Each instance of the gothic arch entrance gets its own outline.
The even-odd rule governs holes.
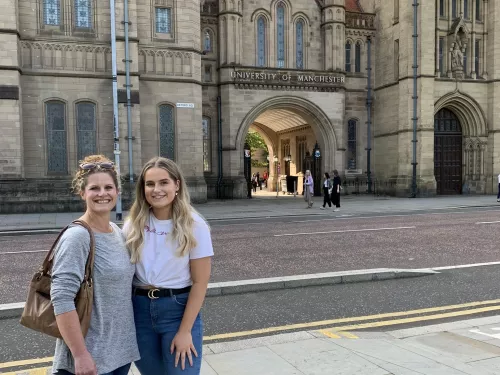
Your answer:
[[[434,172],[437,184],[437,195],[446,195],[461,194],[462,190],[462,176],[463,156],[462,147],[463,139],[462,128],[460,122],[455,114],[447,108],[443,108],[435,114],[434,123]]]
[[[304,163],[308,156],[317,154],[316,161],[317,171],[313,176],[317,181],[318,188],[320,188],[322,175],[325,171],[329,172],[334,169],[334,161],[337,142],[334,128],[327,114],[314,103],[304,98],[293,96],[277,96],[265,100],[255,105],[241,121],[236,138],[236,147],[241,150],[242,160],[245,137],[250,127],[257,128],[266,133],[273,146],[269,151],[269,180],[273,181],[271,185],[273,192],[283,187],[277,183],[286,177],[296,177],[297,191],[300,195],[302,191],[302,183],[300,179],[304,172]]]

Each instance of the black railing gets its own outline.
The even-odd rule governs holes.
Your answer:
[[[396,181],[372,179],[371,181],[372,189],[371,193],[369,193],[368,184],[368,180],[365,178],[361,178],[357,177],[355,178],[347,179],[343,180],[342,185],[342,194],[347,195],[372,194],[376,196],[384,196],[393,195],[396,189]]]
[[[207,183],[207,195],[208,199],[232,200],[234,199],[234,181],[223,181],[220,183],[216,182],[212,183]]]

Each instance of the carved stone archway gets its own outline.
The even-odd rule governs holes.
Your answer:
[[[486,184],[485,161],[487,149],[488,126],[487,125],[486,117],[479,104],[471,97],[457,90],[440,98],[435,104],[435,114],[445,108],[451,110],[458,119],[462,129],[462,140],[463,164],[462,168],[463,178],[463,193],[484,193]]]

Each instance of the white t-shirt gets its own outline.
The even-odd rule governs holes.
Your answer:
[[[500,173],[498,176],[498,182],[500,185]]]
[[[177,250],[178,244],[169,238],[168,234],[172,232],[173,225],[172,220],[158,220],[151,211],[149,220],[146,224],[144,235],[144,243],[140,261],[136,263],[136,271],[134,281],[134,286],[153,286],[157,288],[163,288],[180,289],[192,285],[190,269],[190,260],[214,256],[210,231],[209,227],[203,219],[197,214],[193,212],[194,226],[193,224],[194,235],[198,245],[190,251],[186,256],[181,257],[176,254]],[[123,228],[124,235],[127,235],[128,223]]]

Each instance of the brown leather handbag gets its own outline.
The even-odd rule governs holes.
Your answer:
[[[53,253],[62,235],[71,226],[67,226],[61,231],[45,259],[40,269],[34,276],[29,287],[28,296],[20,322],[24,326],[33,330],[58,338],[62,338],[58,328],[50,295],[51,283],[51,275],[53,263]],[[76,296],[75,300],[75,304],[80,323],[83,336],[85,337],[88,331],[90,323],[93,301],[93,272],[95,252],[95,241],[93,233],[89,225],[85,222],[81,220],[76,220],[71,223],[85,227],[88,231],[90,235],[90,252],[86,263],[84,279]]]

